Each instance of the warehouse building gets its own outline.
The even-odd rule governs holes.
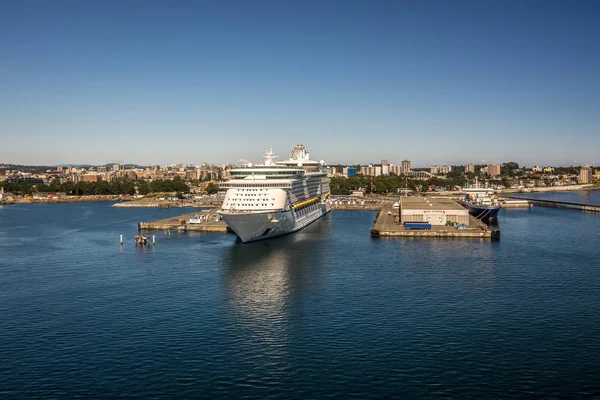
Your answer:
[[[468,210],[456,202],[450,199],[426,197],[406,197],[401,200],[400,208],[401,222],[427,222],[433,225],[446,225],[447,222],[455,222],[459,224],[469,225],[469,215]]]

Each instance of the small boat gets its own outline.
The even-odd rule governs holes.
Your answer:
[[[136,244],[142,245],[146,245],[148,243],[149,237],[148,235],[137,235],[133,237],[136,242]]]
[[[198,224],[202,223],[204,218],[197,215],[195,215],[187,221],[189,222],[187,223],[192,224]]]

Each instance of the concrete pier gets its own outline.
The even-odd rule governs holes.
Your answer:
[[[208,213],[197,212],[150,222],[138,222],[138,230],[142,231],[145,230],[151,231],[162,230],[196,231],[225,232],[230,231],[225,222],[220,220],[209,219],[200,223],[189,223],[188,221],[196,215],[215,215],[216,209]]]
[[[512,200],[508,199],[510,200],[501,200],[499,203],[502,208],[531,208],[533,207],[533,203],[527,200]]]
[[[528,201],[532,204],[534,204],[537,206],[555,208],[561,208],[579,210],[583,211],[590,212],[600,213],[600,204],[590,204],[574,202],[555,200],[548,200],[533,198],[529,198],[512,196],[511,198],[517,200],[524,201]]]
[[[452,238],[473,238],[499,240],[500,235],[500,231],[492,228],[474,217],[469,215],[469,224],[466,229],[457,229],[451,226],[439,225],[432,225],[431,229],[405,229],[400,217],[400,210],[393,208],[391,203],[383,206],[377,217],[371,232],[372,237],[429,237]],[[446,199],[438,202],[433,197],[430,200],[435,208],[443,210],[447,208],[450,213],[455,206],[461,206],[454,202],[450,208],[446,207],[450,200]]]

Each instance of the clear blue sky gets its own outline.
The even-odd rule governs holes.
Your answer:
[[[32,164],[95,163],[117,160],[136,163],[224,163],[244,158],[257,162],[269,144],[282,156],[288,156],[293,144],[305,143],[314,159],[324,159],[329,163],[362,163],[411,159],[414,165],[516,161],[524,165],[600,163],[600,2],[503,0],[449,1],[206,1],[51,1],[5,0],[0,13],[0,162]]]

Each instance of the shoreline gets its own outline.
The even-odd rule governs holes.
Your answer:
[[[119,208],[212,208],[221,204],[218,200],[200,204],[187,201],[177,202],[165,200],[135,199],[120,195],[85,195],[83,196],[67,196],[59,198],[50,198],[42,199],[30,198],[26,199],[20,198],[13,199],[12,201],[4,201],[0,202],[1,205],[27,204],[58,204],[88,202],[115,202],[112,207]],[[571,185],[569,186],[520,189],[503,189],[497,190],[497,194],[547,193],[600,190],[600,186],[596,185]],[[453,191],[446,191],[444,192],[425,192],[420,194],[423,196],[436,196],[459,195],[463,192]],[[364,209],[364,206],[349,207],[338,207],[338,209]],[[383,197],[387,200],[394,200],[403,196],[392,196],[388,195]],[[372,198],[381,199],[381,195],[367,195],[363,198]],[[378,209],[381,207],[372,207]]]

